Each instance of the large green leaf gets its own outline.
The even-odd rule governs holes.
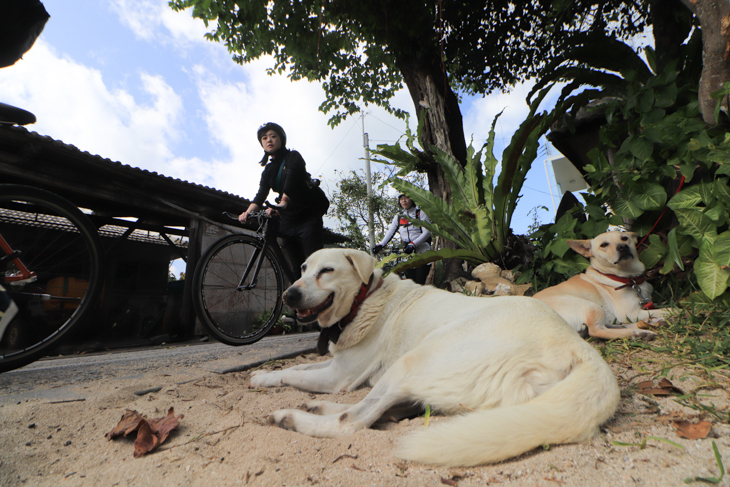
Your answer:
[[[655,210],[664,208],[667,198],[666,192],[662,186],[658,184],[651,184],[643,186],[643,191],[634,195],[631,199],[641,210]]]
[[[633,199],[629,199],[622,197],[617,197],[614,203],[613,207],[613,211],[618,215],[622,217],[633,218],[638,218],[644,212]]]
[[[687,234],[693,237],[699,244],[705,239],[709,237],[715,238],[717,235],[716,228],[712,220],[700,211],[692,209],[678,209],[674,211],[679,220],[682,231]]]
[[[670,209],[674,210],[694,208],[702,201],[702,198],[694,186],[678,192],[672,197],[667,205]]]
[[[724,293],[728,286],[728,280],[730,277],[730,271],[725,263],[725,268],[716,262],[714,249],[715,245],[721,246],[720,254],[724,256],[730,256],[730,232],[725,232],[722,240],[720,243],[720,236],[716,239],[708,238],[701,243],[699,256],[694,265],[695,272],[698,283],[705,294],[713,300]]]

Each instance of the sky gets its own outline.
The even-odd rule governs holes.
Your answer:
[[[166,0],[41,0],[51,17],[34,47],[15,65],[0,70],[0,101],[29,110],[39,119],[27,129],[114,161],[250,198],[256,194],[262,168],[257,163],[263,154],[255,135],[258,127],[271,120],[285,127],[288,147],[300,151],[312,176],[322,178],[324,190],[331,194],[341,174],[364,169],[363,125],[373,150],[377,144],[394,143],[405,133],[405,123],[375,106],[361,107],[366,115],[351,117],[332,130],[327,123],[329,116],[317,110],[325,96],[319,84],[266,75],[266,68],[273,65],[269,58],[245,65],[235,64],[224,45],[206,40],[203,22],[192,18],[190,10],[178,13],[168,7]],[[528,110],[524,99],[530,88],[518,86],[508,95],[499,93],[484,97],[465,97],[461,108],[467,140],[473,139],[476,148],[481,147],[498,112],[504,111],[496,128],[498,157]],[[533,219],[529,212],[536,207],[547,207],[550,211],[538,210],[540,222],[551,223],[559,198],[551,170],[547,176],[545,157],[559,154],[552,147],[543,147],[527,178],[511,227],[518,234],[525,234]],[[391,104],[413,114],[413,103],[404,87]],[[334,229],[337,222],[326,220],[326,225]]]

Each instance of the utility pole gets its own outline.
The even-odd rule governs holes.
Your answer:
[[[372,194],[372,183],[370,163],[370,159],[369,140],[368,135],[365,131],[364,119],[365,115],[364,113],[361,118],[362,122],[363,142],[365,153],[366,184],[367,192],[368,214],[369,245],[370,251],[372,256],[372,249],[375,245],[375,241],[373,221]]]

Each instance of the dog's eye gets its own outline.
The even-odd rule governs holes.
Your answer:
[[[600,247],[603,248],[610,246],[608,242],[604,242],[600,244]]]
[[[622,236],[621,239],[623,241],[627,241],[629,240],[628,237],[624,236]]]
[[[318,277],[320,277],[326,273],[330,273],[335,271],[334,270],[333,268],[325,267],[320,270],[318,274]]]
[[[300,270],[301,268],[301,273],[303,274],[306,270],[307,269],[307,265],[306,264],[302,264]]]

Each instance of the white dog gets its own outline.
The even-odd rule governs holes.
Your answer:
[[[312,436],[331,437],[351,434],[371,425],[395,405],[430,405],[436,411],[457,416],[449,421],[423,429],[402,439],[395,453],[402,458],[432,464],[469,466],[500,461],[543,445],[582,441],[591,438],[616,409],[620,398],[617,381],[599,353],[581,339],[557,314],[536,299],[521,297],[479,298],[453,294],[391,275],[383,280],[373,258],[364,252],[340,249],[327,249],[316,252],[304,263],[302,277],[285,292],[286,303],[297,310],[300,320],[318,320],[323,332],[319,342],[328,346],[334,357],[330,361],[270,372],[256,371],[251,378],[251,387],[275,387],[288,385],[307,391],[325,393],[347,392],[368,384],[374,387],[358,404],[346,405],[314,400],[302,406],[303,410],[279,410],[270,415],[269,423]]]
[[[653,286],[644,279],[645,266],[638,258],[635,245],[638,238],[634,232],[605,232],[591,240],[568,240],[568,246],[590,260],[590,266],[585,273],[579,274],[564,282],[541,291],[533,296],[550,306],[578,333],[586,331],[590,336],[605,339],[644,337],[650,338],[654,336],[653,332],[638,328],[638,322],[659,323],[669,313],[669,309],[654,309],[651,300]]]

